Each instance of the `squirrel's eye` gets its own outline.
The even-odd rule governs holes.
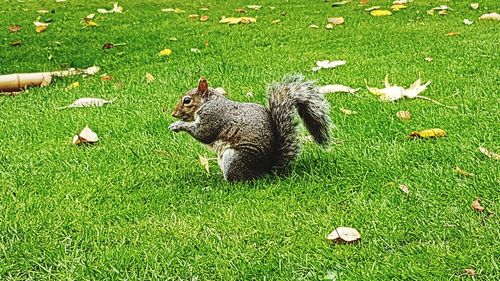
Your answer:
[[[183,105],[189,105],[192,101],[193,100],[189,97],[187,96],[183,98]]]

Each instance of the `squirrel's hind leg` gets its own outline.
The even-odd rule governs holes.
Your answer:
[[[261,175],[263,173],[255,166],[254,168],[252,161],[247,161],[252,158],[247,156],[244,152],[229,148],[224,150],[222,154],[219,158],[219,165],[223,173],[224,179],[230,182],[250,180],[255,178]]]

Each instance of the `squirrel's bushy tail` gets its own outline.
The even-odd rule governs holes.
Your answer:
[[[300,146],[296,131],[297,127],[296,114],[296,110],[303,121],[307,129],[318,144],[326,145],[329,139],[330,126],[331,122],[328,114],[329,110],[329,105],[324,96],[317,91],[312,81],[305,81],[302,75],[289,75],[280,82],[276,83],[268,88],[268,96],[269,108],[277,135],[277,150],[275,153],[276,157],[274,165],[278,169],[286,167],[291,161],[295,159],[300,150]]]

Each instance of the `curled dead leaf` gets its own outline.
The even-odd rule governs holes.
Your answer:
[[[410,120],[411,116],[411,113],[408,111],[398,111],[396,114],[397,118],[401,120],[402,121],[406,121]]]
[[[407,137],[410,138],[433,138],[444,137],[448,134],[442,129],[438,128],[432,128],[434,129],[429,129],[421,131],[415,131],[410,133]]]
[[[238,23],[245,24],[254,23],[256,22],[256,18],[250,17],[226,17],[228,18],[223,17],[219,22],[219,23],[236,24],[240,24]]]
[[[475,269],[469,268],[468,268],[463,271],[469,276],[476,276],[476,272]]]
[[[500,19],[500,14],[496,13],[487,13],[489,14],[484,14],[478,19],[483,20],[492,20],[499,21]]]
[[[8,27],[8,30],[12,33],[13,33],[17,32],[21,30],[21,26],[17,25],[12,25]]]
[[[479,147],[480,152],[487,156],[488,157],[495,160],[500,160],[500,154],[494,152],[489,150],[482,146]]]
[[[104,81],[110,81],[112,80],[112,76],[105,74],[101,76],[101,80]]]
[[[471,204],[471,208],[472,208],[477,211],[480,212],[481,212],[485,209],[480,203],[480,199],[478,199],[474,200]]]
[[[99,139],[96,133],[91,130],[87,125],[79,134],[74,136],[73,140],[73,144],[77,145],[86,144],[90,144],[95,143],[99,141]]]
[[[399,187],[401,191],[407,195],[409,195],[410,192],[408,186],[404,184],[400,184]]]
[[[148,83],[152,83],[155,79],[153,75],[149,73],[146,73],[145,77],[147,82]]]
[[[326,239],[331,242],[334,243],[354,243],[360,240],[361,239],[361,235],[360,234],[356,229],[348,227],[338,227],[332,232],[328,235]]]
[[[199,20],[201,21],[199,22],[205,22],[209,20],[209,17],[206,15],[202,15]]]
[[[340,25],[344,23],[345,21],[343,17],[334,17],[332,18],[328,18],[327,21],[329,24],[337,25]]]

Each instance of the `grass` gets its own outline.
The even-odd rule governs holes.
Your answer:
[[[467,279],[464,269],[475,268],[479,281],[500,279],[499,163],[478,152],[479,145],[500,152],[499,86],[500,68],[498,22],[477,21],[480,14],[500,11],[498,0],[483,0],[479,11],[470,10],[468,1],[413,1],[408,8],[389,17],[373,18],[355,1],[335,9],[326,1],[258,1],[264,8],[245,14],[258,17],[256,24],[232,26],[217,24],[219,16],[237,16],[233,9],[253,3],[246,1],[121,1],[125,14],[97,15],[98,28],[84,28],[79,20],[99,8],[112,8],[112,1],[3,1],[0,8],[0,73],[43,71],[97,65],[114,79],[102,82],[99,76],[58,78],[46,88],[33,88],[17,97],[0,97],[0,280],[121,280],[125,279],[272,280],[422,280]],[[268,177],[248,183],[226,184],[214,162],[208,175],[197,161],[199,155],[214,157],[206,148],[185,134],[173,134],[166,128],[174,120],[161,110],[169,112],[180,95],[195,85],[199,76],[205,75],[213,86],[223,86],[231,99],[265,103],[265,85],[291,72],[300,72],[322,84],[341,84],[363,88],[358,95],[329,94],[336,141],[327,152],[308,142],[287,177]],[[365,79],[370,86],[380,86],[386,72],[393,83],[408,86],[418,77],[434,81],[423,94],[460,109],[452,110],[423,100],[403,100],[393,103],[381,103],[364,89]],[[324,237],[337,226],[350,226],[359,229],[363,240],[355,245],[329,245]],[[119,98],[114,104],[103,108],[56,111],[79,97]],[[87,124],[101,136],[98,146],[72,147],[71,138]],[[405,140],[408,132],[434,127],[444,128],[449,135],[443,139]],[[39,9],[55,10],[41,18],[54,20],[46,31],[36,35],[33,24]],[[312,73],[315,60],[347,60],[346,66]],[[425,11],[443,3],[455,9],[445,16],[428,16]],[[323,29],[327,17],[344,16],[347,23],[330,31]],[[413,118],[404,124],[394,116],[398,110],[409,110]],[[478,197],[487,210],[478,214],[469,205]],[[207,14],[211,19],[205,23],[189,19],[188,14]],[[182,14],[160,12],[165,7],[179,7],[187,12]],[[464,178],[453,171],[457,166],[477,176]],[[103,51],[102,44],[126,42],[126,45]],[[172,48],[173,55],[163,58],[157,54],[164,48]],[[338,108],[356,110],[358,115],[344,116]],[[399,190],[399,184],[407,184],[411,192],[407,197]],[[147,71],[156,77],[155,83],[147,84],[144,77]],[[7,25],[22,25],[19,33],[9,33]],[[81,86],[70,91],[64,88],[77,80]],[[370,1],[369,5],[390,5],[391,1]],[[466,17],[476,22],[471,27],[461,23]],[[23,41],[20,47],[8,46],[14,39]],[[320,29],[308,29],[309,24],[320,25]],[[199,48],[201,53],[191,53],[190,48]],[[461,34],[446,37],[451,31]],[[253,98],[244,95],[251,90]]]

